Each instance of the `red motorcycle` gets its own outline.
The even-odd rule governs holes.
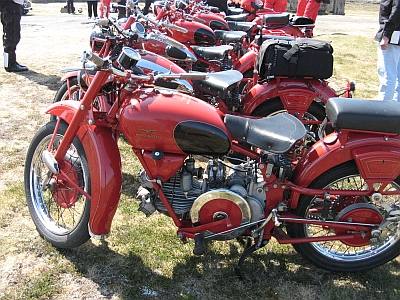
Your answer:
[[[203,254],[209,240],[227,240],[243,237],[249,240],[239,261],[240,265],[248,255],[267,244],[273,236],[281,244],[293,244],[298,252],[317,266],[333,271],[348,272],[362,271],[382,265],[400,254],[400,138],[400,106],[394,102],[345,101],[333,98],[327,105],[328,115],[337,132],[314,144],[310,150],[305,149],[301,159],[291,150],[306,136],[306,129],[298,119],[286,113],[262,119],[251,119],[230,115],[223,116],[217,109],[186,94],[163,92],[148,85],[159,79],[189,79],[218,87],[222,93],[225,89],[225,80],[215,80],[212,74],[176,74],[149,76],[131,71],[141,56],[132,49],[124,48],[115,63],[93,55],[86,56],[97,66],[97,72],[81,102],[67,101],[53,104],[46,112],[58,118],[38,130],[29,147],[25,164],[25,192],[30,213],[40,235],[57,248],[71,248],[83,245],[91,236],[108,235],[119,200],[122,180],[120,155],[117,143],[118,133],[123,133],[144,169],[140,176],[141,186],[138,191],[139,210],[149,216],[156,211],[169,215],[178,229],[178,236],[181,240],[194,239],[194,254]],[[124,84],[118,91],[118,99],[107,113],[97,113],[93,106],[96,96],[110,76]],[[250,158],[239,165],[232,166],[225,160],[233,150]],[[205,169],[195,166],[195,155],[205,156],[209,161]],[[234,140],[245,141],[259,150],[251,151],[238,145]]]
[[[164,18],[166,13],[171,15],[177,14],[181,16],[187,16],[191,18],[195,21],[203,24],[209,27],[213,30],[229,30],[228,22],[224,19],[224,15],[216,11],[212,8],[206,5],[202,2],[179,0],[175,0],[173,1],[155,1],[153,9],[154,15],[159,19]]]

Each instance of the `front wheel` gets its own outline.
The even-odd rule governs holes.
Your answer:
[[[73,248],[79,246],[87,241],[90,237],[88,227],[90,208],[90,202],[79,191],[76,187],[77,186],[90,195],[90,175],[85,153],[82,145],[76,137],[67,152],[62,162],[59,162],[60,171],[68,176],[69,181],[59,175],[54,174],[50,172],[43,160],[42,155],[45,150],[47,150],[54,154],[66,130],[67,126],[65,123],[61,123],[50,151],[48,147],[52,137],[56,122],[52,121],[41,128],[34,137],[28,150],[25,166],[24,179],[25,191],[27,203],[32,219],[40,235],[46,240],[56,247],[61,248]]]
[[[374,268],[391,260],[400,254],[400,238],[397,232],[397,224],[393,223],[392,227],[388,229],[383,239],[376,243],[372,244],[369,237],[365,238],[356,238],[349,240],[295,244],[294,248],[304,257],[319,267],[336,272],[354,272],[363,271]],[[400,195],[385,196],[378,202],[369,197],[355,196],[345,196],[333,198],[328,205],[324,200],[314,197],[302,195],[295,215],[305,218],[341,221],[380,224],[387,214],[388,207],[395,207],[400,205]],[[353,162],[349,162],[331,169],[318,178],[310,187],[320,189],[324,188],[329,189],[364,190],[368,187]],[[340,230],[333,231],[323,226],[300,224],[289,224],[288,231],[293,238],[302,238],[322,236],[337,234],[346,234]],[[387,186],[385,190],[400,190],[400,178],[398,178]],[[325,216],[320,214],[325,208]]]

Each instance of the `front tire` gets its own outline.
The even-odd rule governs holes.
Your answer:
[[[72,185],[61,177],[50,172],[43,161],[42,156],[43,151],[47,149],[54,131],[56,122],[52,121],[41,127],[34,137],[28,150],[25,164],[24,181],[27,204],[33,221],[40,235],[57,248],[72,248],[80,246],[90,238],[88,227],[90,208],[90,202]],[[59,165],[61,170],[77,185],[87,193],[90,194],[90,176],[86,156],[82,145],[76,137],[70,146],[63,160]],[[54,153],[67,128],[66,124],[62,122],[59,128],[50,152]]]
[[[385,240],[375,245],[367,244],[368,245],[350,246],[350,242],[334,241],[313,243],[293,244],[294,248],[305,258],[319,267],[334,272],[354,272],[363,271],[377,267],[391,260],[400,254],[400,239],[394,231],[389,234]],[[360,175],[358,170],[354,162],[349,162],[338,166],[328,171],[318,178],[310,187],[319,189],[323,188],[364,190],[366,187],[365,182]],[[328,219],[335,220],[351,205],[361,207],[365,207],[376,208],[378,213],[385,214],[385,209],[379,203],[375,203],[370,197],[337,197],[336,200],[332,200],[330,204],[330,211]],[[296,212],[299,217],[308,218],[321,219],[319,212],[321,208],[321,200],[315,197],[302,195],[300,199]],[[330,234],[327,229],[320,226],[313,225],[297,224],[292,223],[288,228],[288,233],[295,238],[303,238]],[[386,204],[400,204],[400,196],[384,196],[383,198]],[[400,178],[398,178],[390,184],[390,188],[400,190]]]

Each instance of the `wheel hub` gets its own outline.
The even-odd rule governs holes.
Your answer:
[[[357,203],[348,206],[339,212],[337,216],[337,221],[355,223],[359,223],[374,224],[379,225],[384,219],[382,215],[378,209],[374,206],[370,204],[362,203]],[[371,232],[369,231],[362,235],[358,235],[351,239],[341,240],[341,242],[349,246],[358,247],[369,245],[370,243]],[[335,232],[338,235],[342,235],[349,234],[349,231],[345,229],[336,229]]]
[[[79,195],[78,191],[67,181],[63,175],[57,175],[52,186],[52,193],[53,197],[58,205],[63,208],[69,208],[73,206],[77,202]],[[60,166],[61,172],[67,176],[69,180],[73,182],[79,186],[79,180],[78,175],[74,166],[70,161],[64,160]]]

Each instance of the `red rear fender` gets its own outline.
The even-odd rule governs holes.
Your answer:
[[[88,161],[91,183],[91,205],[89,227],[92,233],[96,235],[102,235],[110,232],[111,224],[113,218],[119,201],[122,178],[121,171],[121,163],[119,150],[117,146],[117,138],[110,128],[98,127],[94,125],[82,124],[77,134],[78,139],[81,141]],[[47,110],[47,113],[59,117],[67,123],[70,123],[76,111],[79,107],[80,103],[76,101],[68,100],[55,103]]]
[[[302,114],[308,110],[312,102],[315,101],[325,104],[329,98],[337,96],[336,95],[335,91],[328,86],[326,82],[315,80],[275,79],[267,83],[255,85],[247,94],[243,100],[243,114],[252,115],[256,108],[275,98],[279,98],[285,109],[291,113],[298,113]]]
[[[342,164],[350,161],[354,161],[362,176],[369,186],[375,183],[391,182],[400,175],[400,140],[398,137],[392,138],[388,138],[382,135],[365,133],[354,133],[349,134],[348,140],[344,142],[340,139],[341,134],[334,133],[321,140],[314,144],[308,153],[304,156],[295,169],[295,175],[293,181],[297,185],[303,187],[308,187],[318,178],[331,169]],[[297,207],[300,194],[293,191],[290,206],[293,208]]]

